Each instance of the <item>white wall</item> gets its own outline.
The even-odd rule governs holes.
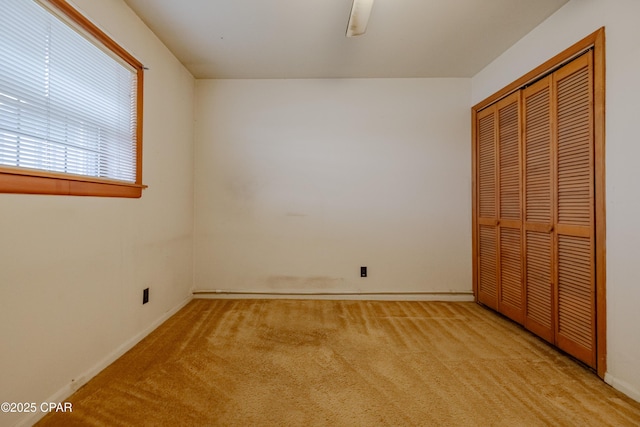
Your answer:
[[[638,307],[640,299],[640,184],[638,128],[640,117],[640,82],[637,71],[640,67],[640,0],[572,0],[472,79],[473,104],[478,102],[602,26],[606,26],[606,176],[607,242],[607,330],[608,372],[606,380],[635,399],[640,400],[640,314]]]
[[[150,185],[141,198],[128,200],[107,198],[0,194],[0,402],[42,402],[52,398],[64,398],[71,390],[71,382],[78,386],[92,374],[189,298],[192,285],[193,167],[193,115],[194,79],[121,0],[75,0],[75,4],[91,19],[151,69],[145,73],[144,134],[144,183]],[[0,425],[11,425],[24,418],[0,413]],[[142,290],[150,286],[150,303],[142,305]]]
[[[196,85],[196,128],[195,289],[286,293],[467,292],[471,290],[470,134],[469,113],[470,79],[344,79],[336,80],[199,80]],[[369,267],[369,278],[359,278],[360,266]]]

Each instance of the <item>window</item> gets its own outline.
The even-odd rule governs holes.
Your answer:
[[[141,173],[142,84],[143,68],[139,62],[63,0],[3,0],[0,9],[0,137],[0,192],[126,197],[140,197],[142,192]]]

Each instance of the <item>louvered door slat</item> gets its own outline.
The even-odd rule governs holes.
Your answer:
[[[594,201],[593,128],[592,105],[591,58],[590,52],[554,74],[557,97],[557,209],[556,218],[558,226],[557,247],[557,297],[558,311],[556,335],[557,345],[591,366],[595,367],[596,359],[595,326],[595,298]]]

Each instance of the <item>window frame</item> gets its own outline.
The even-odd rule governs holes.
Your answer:
[[[0,165],[0,193],[63,195],[107,197],[140,198],[143,189],[148,187],[142,184],[142,151],[144,66],[135,58],[65,0],[43,0],[69,19],[71,23],[90,35],[95,40],[132,67],[135,71],[137,76],[136,99],[136,178],[135,183],[87,176]]]

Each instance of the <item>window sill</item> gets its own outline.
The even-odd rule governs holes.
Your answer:
[[[60,174],[29,170],[15,170],[11,168],[0,168],[0,193],[29,194],[60,195],[107,197],[134,198],[140,198],[145,185],[80,176]]]

